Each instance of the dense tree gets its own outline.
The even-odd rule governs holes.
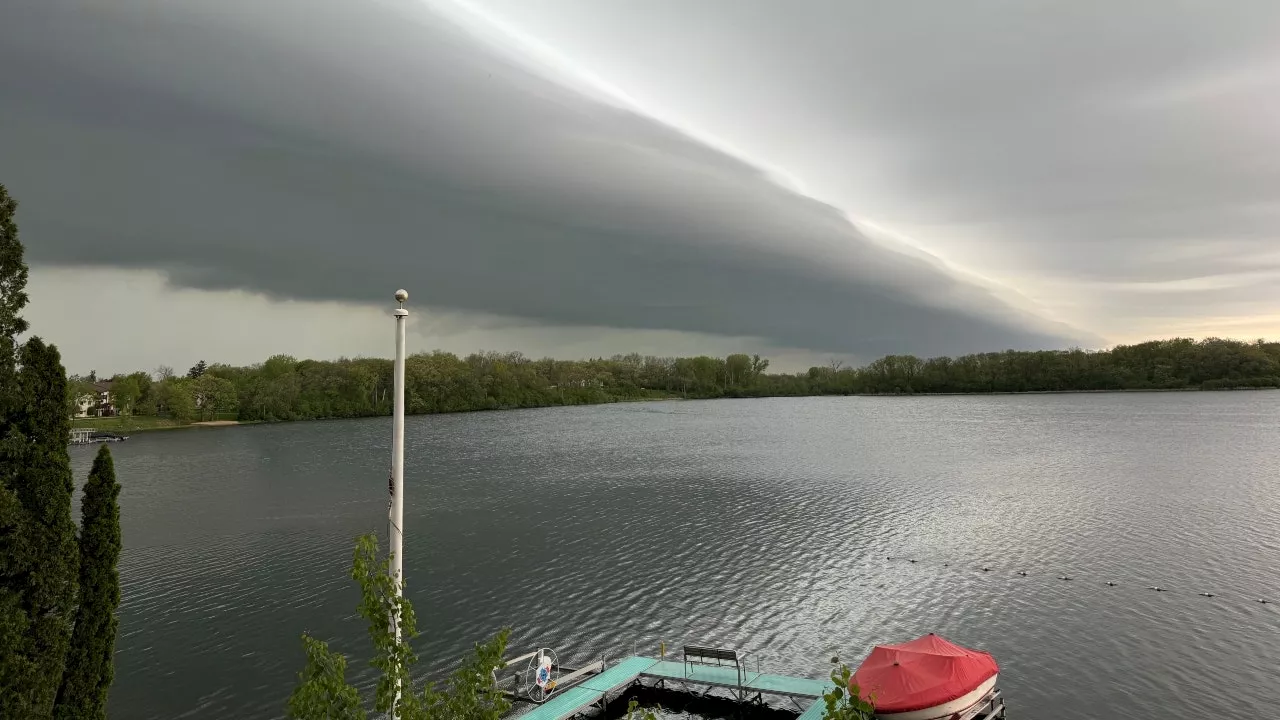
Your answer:
[[[114,568],[120,545],[115,478],[109,455],[103,447],[86,488],[81,544],[90,562],[82,569],[71,510],[73,486],[68,452],[70,421],[75,406],[97,374],[69,383],[57,349],[35,336],[19,347],[16,337],[28,328],[18,313],[25,307],[27,270],[13,217],[16,205],[0,184],[0,718],[51,718],[66,669],[73,624],[77,627],[72,676],[90,694],[72,704],[60,704],[60,718],[105,718],[105,693],[111,681],[112,646],[115,632],[114,610],[120,599]],[[82,570],[87,578],[78,609],[76,604]]]
[[[235,386],[230,381],[223,378],[207,374],[203,374],[189,385],[193,400],[202,418],[207,417],[211,419],[221,412],[234,412],[238,404],[238,398]]]
[[[154,382],[150,374],[144,371],[136,371],[124,376],[117,376],[116,380],[122,380],[133,385],[137,390],[136,398],[132,405],[132,412],[138,414],[154,414],[154,397],[153,390]]]
[[[204,360],[200,360],[191,368],[190,368],[186,376],[189,379],[195,379],[201,377],[206,372],[207,366],[206,362]]]
[[[29,271],[23,260],[24,250],[18,236],[18,231],[14,218],[18,203],[10,197],[4,185],[0,183],[0,338],[12,343],[27,329],[27,324],[19,314],[28,301],[25,289]],[[12,344],[8,349],[11,354],[14,350]],[[8,387],[4,383],[0,387]]]
[[[0,183],[0,493],[12,493],[12,480],[17,468],[14,443],[22,442],[13,435],[18,411],[24,404],[17,380],[17,338],[29,327],[20,314],[27,301],[25,288],[29,271],[23,260],[23,249],[14,220],[17,203],[9,195],[4,185]],[[0,533],[5,533],[4,538],[14,531],[16,518],[0,515]],[[6,508],[15,512],[17,499],[0,495],[0,514]],[[6,624],[0,619],[0,633]],[[4,562],[4,555],[0,555],[0,562]],[[0,585],[0,593],[5,591]]]
[[[17,336],[28,328],[20,313],[27,301],[25,290],[28,269],[23,261],[23,250],[13,218],[17,204],[0,184],[0,717],[21,717],[30,707],[27,696],[22,693],[22,683],[31,673],[33,660],[18,650],[25,644],[24,635],[29,624],[29,615],[20,583],[31,567],[25,541],[26,513],[17,493],[16,481],[25,440],[20,434],[18,415],[24,404],[18,381]]]
[[[95,396],[95,389],[93,385],[86,377],[76,376],[69,376],[67,384],[67,412],[69,417],[74,417],[79,414],[81,407],[81,401],[87,399],[91,404]]]
[[[57,698],[54,715],[57,720],[105,720],[107,695],[113,678],[113,655],[117,629],[116,611],[121,601],[117,565],[121,545],[118,499],[120,487],[116,481],[112,458],[106,445],[101,445],[83,490],[82,517],[78,547],[80,560],[78,605],[61,685]]]
[[[192,422],[196,417],[197,408],[192,388],[192,381],[186,378],[174,378],[166,379],[156,384],[154,391],[158,412],[163,413],[180,422]]]
[[[112,380],[110,395],[111,403],[118,415],[128,415],[133,414],[136,404],[143,393],[137,378],[133,375],[119,376]]]
[[[8,432],[0,450],[7,476],[5,497],[0,500],[5,521],[0,540],[0,607],[5,613],[3,634],[7,640],[0,653],[0,717],[49,717],[61,676],[69,639],[76,586],[77,554],[71,511],[72,480],[68,453],[69,421],[66,411],[66,378],[57,350],[34,337],[21,346],[17,388],[26,404],[7,417]]]
[[[924,359],[909,355],[888,355],[857,369],[836,361],[795,374],[768,374],[769,360],[757,356],[663,358],[633,354],[577,361],[527,358],[519,353],[477,353],[464,357],[442,352],[409,355],[406,365],[406,403],[410,414],[581,404],[676,397],[697,398],[861,394],[969,393],[1143,389],[1215,389],[1280,386],[1280,342],[1244,342],[1212,338],[1203,340],[1177,339],[1117,347],[1109,351],[1013,351]],[[164,379],[143,391],[137,405],[186,421],[211,412],[234,412],[245,422],[384,415],[391,413],[392,362],[381,359],[302,360],[279,354],[256,366],[209,365],[201,379]],[[214,398],[211,411],[206,396]]]
[[[57,349],[34,337],[19,348],[16,337],[28,327],[19,314],[26,303],[27,269],[13,216],[17,205],[0,185],[0,717],[40,718],[49,716],[60,679],[70,631],[70,614],[75,595],[76,547],[70,510],[72,486],[67,448],[70,422],[66,407],[67,381]]]

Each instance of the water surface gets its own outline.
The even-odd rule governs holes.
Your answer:
[[[406,573],[423,634],[418,644],[426,671],[443,671],[475,641],[510,623],[518,649],[544,643],[580,659],[701,642],[753,649],[771,671],[821,676],[834,653],[855,663],[877,642],[900,641],[931,631],[996,654],[1012,718],[1258,718],[1280,702],[1280,607],[1256,601],[1280,596],[1280,392],[901,398],[822,398],[650,403],[409,418],[407,426]],[[112,447],[123,487],[122,609],[111,718],[279,718],[303,659],[298,637],[305,629],[356,656],[367,647],[348,571],[353,537],[370,529],[385,533],[390,422],[387,418],[151,433]],[[72,454],[81,482],[92,452],[77,448]],[[358,658],[351,665],[361,683],[371,678]]]

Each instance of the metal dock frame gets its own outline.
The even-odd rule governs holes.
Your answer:
[[[823,706],[819,699],[833,687],[829,681],[753,672],[743,669],[740,654],[736,666],[690,664],[683,661],[672,661],[636,656],[624,659],[613,666],[573,687],[558,692],[545,702],[521,716],[519,720],[567,720],[595,706],[602,707],[608,703],[612,694],[644,679],[679,682],[687,688],[694,686],[729,689],[741,703],[751,696],[775,695],[789,698],[801,713],[802,720],[813,720],[821,717]]]

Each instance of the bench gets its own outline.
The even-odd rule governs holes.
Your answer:
[[[737,679],[737,693],[741,698],[746,680],[747,669],[743,661],[747,653],[731,649],[708,647],[704,646],[686,645],[683,650],[686,677],[691,674],[691,666],[698,665],[716,667],[733,668]]]
[[[737,650],[687,645],[683,647],[685,663],[725,667],[740,667],[739,655]]]

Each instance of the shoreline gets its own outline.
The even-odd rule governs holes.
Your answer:
[[[895,398],[934,397],[1092,394],[1152,393],[1199,393],[1278,391],[1278,387],[1242,387],[1211,390],[1199,388],[1149,388],[1038,390],[1016,391],[865,393],[798,395],[729,395],[706,398],[692,398],[675,396],[658,398],[629,398],[612,400],[605,402],[517,407],[480,408],[439,413],[418,413],[415,415],[445,415],[487,412],[501,412],[565,407],[606,405],[626,403],[706,400],[753,400],[777,398],[870,397],[890,397]],[[287,420],[263,421],[220,420],[198,421],[194,423],[122,428],[103,425],[93,422],[76,424],[74,420],[72,427],[89,428],[106,432],[129,433],[144,433],[205,428],[219,428],[266,424],[390,417],[390,413],[346,417],[322,417]],[[105,418],[108,423],[117,423],[119,418]]]
[[[94,422],[83,422],[85,418],[76,418],[72,423],[72,429],[88,429],[96,431],[120,434],[136,434],[206,428],[216,428],[260,424],[264,421],[215,420],[211,421],[201,421],[183,424],[168,424],[145,426],[122,426],[118,417],[100,419],[107,421],[102,423]],[[141,417],[154,418],[154,416],[139,416]],[[82,421],[77,424],[76,420]]]

